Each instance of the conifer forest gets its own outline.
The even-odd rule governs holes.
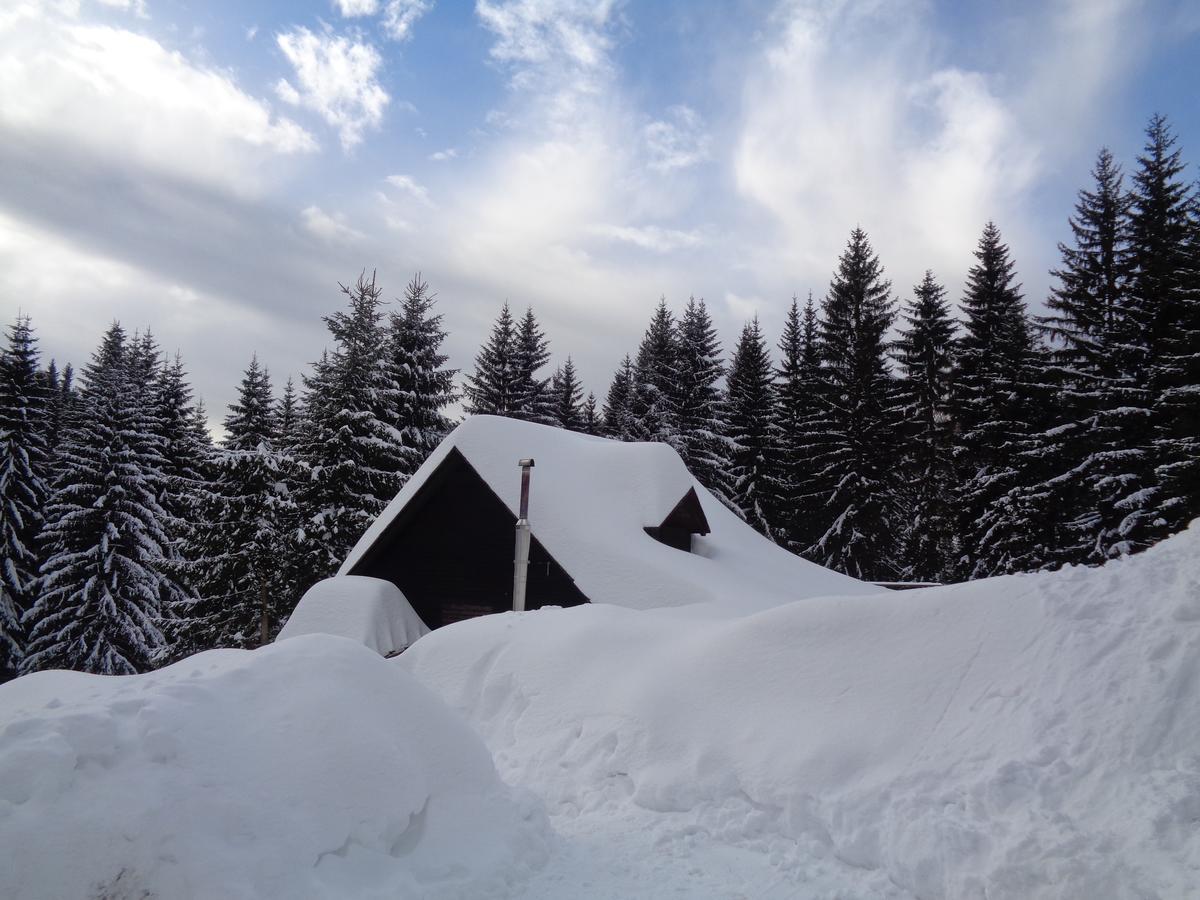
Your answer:
[[[306,587],[334,573],[352,545],[464,412],[512,417],[627,441],[665,441],[709,490],[770,540],[816,563],[874,582],[948,582],[1102,562],[1146,549],[1200,516],[1200,191],[1164,116],[1149,120],[1143,153],[1125,165],[1102,149],[1075,205],[1049,298],[1023,297],[1019,271],[998,223],[983,223],[962,296],[951,296],[940,273],[929,271],[917,285],[893,285],[865,230],[852,230],[826,287],[791,301],[782,334],[766,334],[755,317],[730,347],[722,347],[703,299],[648,301],[646,334],[610,375],[602,398],[587,392],[569,354],[551,369],[551,345],[533,310],[502,306],[469,371],[454,371],[442,349],[447,330],[429,285],[416,275],[393,302],[369,270],[331,296],[327,351],[298,382],[272,380],[268,359],[248,360],[219,442],[209,434],[207,413],[189,386],[186,359],[165,354],[151,333],[112,324],[78,368],[40,352],[35,313],[9,323],[0,362],[0,680],[51,667],[110,674],[136,674],[212,647],[252,647],[271,640]]]

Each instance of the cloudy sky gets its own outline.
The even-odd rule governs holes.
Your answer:
[[[727,345],[754,312],[775,337],[791,295],[822,294],[851,227],[866,228],[901,298],[929,267],[957,294],[984,221],[993,217],[1011,245],[1032,306],[1044,296],[1071,205],[1101,144],[1128,164],[1140,148],[1145,118],[1156,109],[1171,115],[1188,159],[1200,159],[1200,0],[945,0],[627,0],[0,0],[0,313],[32,315],[47,354],[82,363],[109,321],[154,331],[166,348],[179,350],[217,420],[252,352],[279,378],[301,372],[326,344],[320,317],[340,304],[337,286],[374,267],[389,298],[419,268],[438,294],[454,365],[468,367],[502,301],[535,307],[558,359],[572,354],[588,387],[601,396],[621,356],[634,348],[660,294],[678,309],[690,294],[707,299]]]

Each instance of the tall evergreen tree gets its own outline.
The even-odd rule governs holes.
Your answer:
[[[277,405],[276,416],[277,427],[276,444],[281,448],[290,450],[295,448],[300,442],[303,424],[300,400],[296,390],[293,378],[289,376],[285,383]]]
[[[212,454],[210,487],[203,496],[202,523],[190,553],[197,561],[202,599],[192,620],[185,648],[189,652],[215,647],[250,648],[273,638],[283,606],[298,598],[281,596],[280,576],[289,552],[296,511],[286,485],[285,457],[277,447],[278,421],[268,373],[254,357],[244,374],[238,396],[224,422],[224,444]]]
[[[300,531],[308,570],[300,588],[334,573],[354,543],[399,489],[401,477],[395,467],[396,428],[379,417],[390,383],[387,375],[385,333],[381,326],[382,306],[374,275],[368,281],[363,274],[353,287],[342,286],[348,308],[323,318],[336,345],[331,352],[326,352],[305,379],[305,428],[297,454],[307,470],[296,499],[301,511]]]
[[[704,302],[693,297],[688,302],[676,328],[677,374],[674,393],[677,410],[677,432],[672,442],[689,470],[710,491],[728,502],[732,490],[728,477],[731,447],[726,442],[725,410],[719,384],[724,373],[719,340]]]
[[[636,440],[632,411],[633,396],[636,389],[636,372],[631,358],[627,353],[618,369],[609,388],[603,410],[604,433],[610,437],[625,441]]]
[[[1052,512],[1062,524],[1053,554],[1055,563],[1101,562],[1123,546],[1122,525],[1128,515],[1116,507],[1123,496],[1128,466],[1145,451],[1139,447],[1147,422],[1139,400],[1139,389],[1120,363],[1130,269],[1128,200],[1122,188],[1122,173],[1107,149],[1100,150],[1093,172],[1094,189],[1081,191],[1070,221],[1074,245],[1059,244],[1063,264],[1051,273],[1058,281],[1046,303],[1051,313],[1040,322],[1051,343],[1052,372],[1059,385],[1059,419],[1037,439],[1038,452],[1046,458],[1049,479],[1029,487],[1033,502]]]
[[[0,683],[17,675],[25,651],[25,631],[21,619],[33,603],[39,560],[37,544],[48,487],[49,454],[46,442],[47,422],[47,390],[43,379],[39,377],[37,342],[28,317],[19,317],[8,329],[7,344],[0,353]]]
[[[726,437],[730,446],[730,499],[734,507],[750,525],[766,536],[773,537],[771,518],[774,485],[773,480],[778,449],[778,436],[774,415],[774,393],[773,372],[765,340],[756,317],[744,327],[731,359],[726,394]]]
[[[1037,428],[1032,419],[1033,399],[1028,382],[1036,369],[1034,341],[1010,253],[994,223],[988,222],[975,252],[977,263],[970,269],[962,306],[965,330],[959,342],[954,380],[959,439],[955,449],[958,490],[956,501],[960,550],[956,573],[964,579],[1024,570],[1029,563],[1030,542],[1039,542],[1044,522],[1034,518],[1040,512],[1020,502],[1013,490],[1039,479],[1040,474],[1026,469],[1021,455]]]
[[[60,467],[47,508],[43,542],[47,554],[38,579],[38,600],[25,616],[30,638],[22,671],[65,667],[102,674],[128,674],[147,670],[157,662],[165,649],[161,603],[165,591],[162,563],[169,536],[162,524],[167,515],[157,500],[163,462],[160,445],[145,407],[146,393],[138,380],[146,377],[145,341],[129,341],[118,324],[111,326],[85,372],[79,413],[65,438]]]
[[[511,415],[521,419],[549,424],[554,424],[554,400],[548,395],[549,379],[540,377],[539,373],[550,358],[549,344],[532,309],[528,307],[516,330],[514,366],[516,376],[514,406]]]
[[[929,581],[946,579],[953,558],[955,526],[951,499],[954,491],[953,426],[951,403],[951,378],[955,327],[943,288],[927,270],[902,315],[906,324],[894,346],[902,378],[898,386],[905,480],[904,499],[905,524],[899,556],[902,563],[901,577],[908,580]]]
[[[419,273],[407,284],[400,312],[390,315],[386,359],[386,368],[390,383],[388,397],[388,417],[397,432],[398,468],[402,482],[410,478],[453,426],[444,412],[457,398],[454,387],[455,370],[444,367],[448,358],[441,349],[445,336],[441,316],[433,313],[434,297]]]
[[[663,297],[657,306],[638,350],[631,385],[629,409],[631,434],[636,440],[657,441],[675,444],[678,431],[679,351],[674,321]]]
[[[823,502],[822,491],[817,481],[813,463],[813,431],[818,410],[820,351],[815,305],[810,293],[802,314],[797,299],[793,297],[779,346],[780,363],[776,372],[777,394],[777,423],[779,431],[779,450],[775,484],[776,507],[772,515],[777,540],[793,552],[801,555],[821,537],[817,504]]]
[[[597,435],[601,433],[602,424],[600,415],[597,409],[597,400],[593,392],[589,392],[583,404],[582,419],[583,419],[582,430],[589,435]]]
[[[822,502],[824,530],[808,554],[826,566],[860,578],[881,580],[895,577],[897,567],[895,556],[895,424],[891,409],[892,382],[887,367],[884,335],[894,319],[890,282],[884,279],[882,267],[862,228],[854,228],[822,306],[820,326],[822,354],[820,409],[815,425],[819,444],[815,457],[820,481],[828,486]]]
[[[578,380],[572,359],[568,356],[564,364],[555,371],[549,390],[554,417],[554,424],[558,427],[573,431],[583,431],[585,427],[585,411],[582,405],[582,387]],[[592,400],[594,414],[594,397]]]
[[[518,409],[520,388],[518,373],[518,344],[517,329],[506,301],[487,340],[475,360],[475,372],[466,378],[465,395],[467,402],[466,411],[471,414],[486,414],[510,416]]]

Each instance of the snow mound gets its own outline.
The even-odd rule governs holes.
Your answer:
[[[465,714],[491,748],[502,777],[540,793],[560,830],[581,832],[604,820],[615,834],[652,826],[656,851],[685,853],[689,840],[760,850],[791,886],[777,895],[806,895],[816,873],[840,864],[857,879],[848,895],[935,898],[1184,898],[1200,885],[1200,527],[1199,523],[1142,555],[1095,569],[1080,568],[869,597],[816,598],[737,618],[699,618],[597,605],[480,618],[435,631],[396,661]]]
[[[339,576],[319,581],[306,591],[276,640],[311,634],[328,634],[346,637],[359,642],[385,656],[400,652],[429,631],[403,594],[394,584],[385,580],[362,576]]]
[[[56,671],[33,674],[0,686],[0,896],[14,900],[53,898],[157,898],[474,897],[491,895],[545,861],[549,833],[541,807],[527,792],[511,790],[499,782],[489,754],[469,727],[408,675],[366,649],[342,638],[310,635],[253,651],[211,650],[150,675],[106,677]]]
[[[719,501],[689,473],[676,451],[662,443],[626,443],[504,417],[471,416],[448,435],[353,548],[339,572],[348,574],[453,450],[458,450],[516,518],[519,506],[519,458],[534,457],[529,515],[532,533],[590,600],[642,609],[717,602],[746,612],[823,594],[871,594],[879,588],[797,557],[761,536]],[[660,525],[685,494],[694,487],[712,532],[695,537],[691,554],[662,544],[645,533],[644,527]]]

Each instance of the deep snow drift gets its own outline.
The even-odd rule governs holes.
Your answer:
[[[625,842],[636,829],[650,829],[645,852],[688,857],[702,870],[722,847],[754,851],[778,874],[777,896],[918,896],[922,898],[1184,898],[1200,886],[1200,522],[1141,556],[1095,568],[1004,578],[920,591],[802,601],[741,618],[708,618],[596,605],[474,619],[431,633],[395,661],[465,714],[492,750],[503,778],[541,794],[556,827],[586,843],[602,836]],[[670,895],[679,887],[646,877],[642,896]],[[552,897],[571,877],[560,870],[541,894]]]
[[[494,895],[545,860],[549,833],[538,801],[499,782],[489,755],[474,732],[408,675],[363,646],[340,637],[298,637],[257,651],[210,651],[149,675],[113,678],[51,671],[23,677],[0,687],[0,896],[10,900],[162,898],[481,897]]]
[[[402,592],[391,582],[365,576],[341,576],[321,580],[307,590],[275,640],[311,634],[330,634],[350,638],[385,656],[400,652],[430,630],[412,608]]]

